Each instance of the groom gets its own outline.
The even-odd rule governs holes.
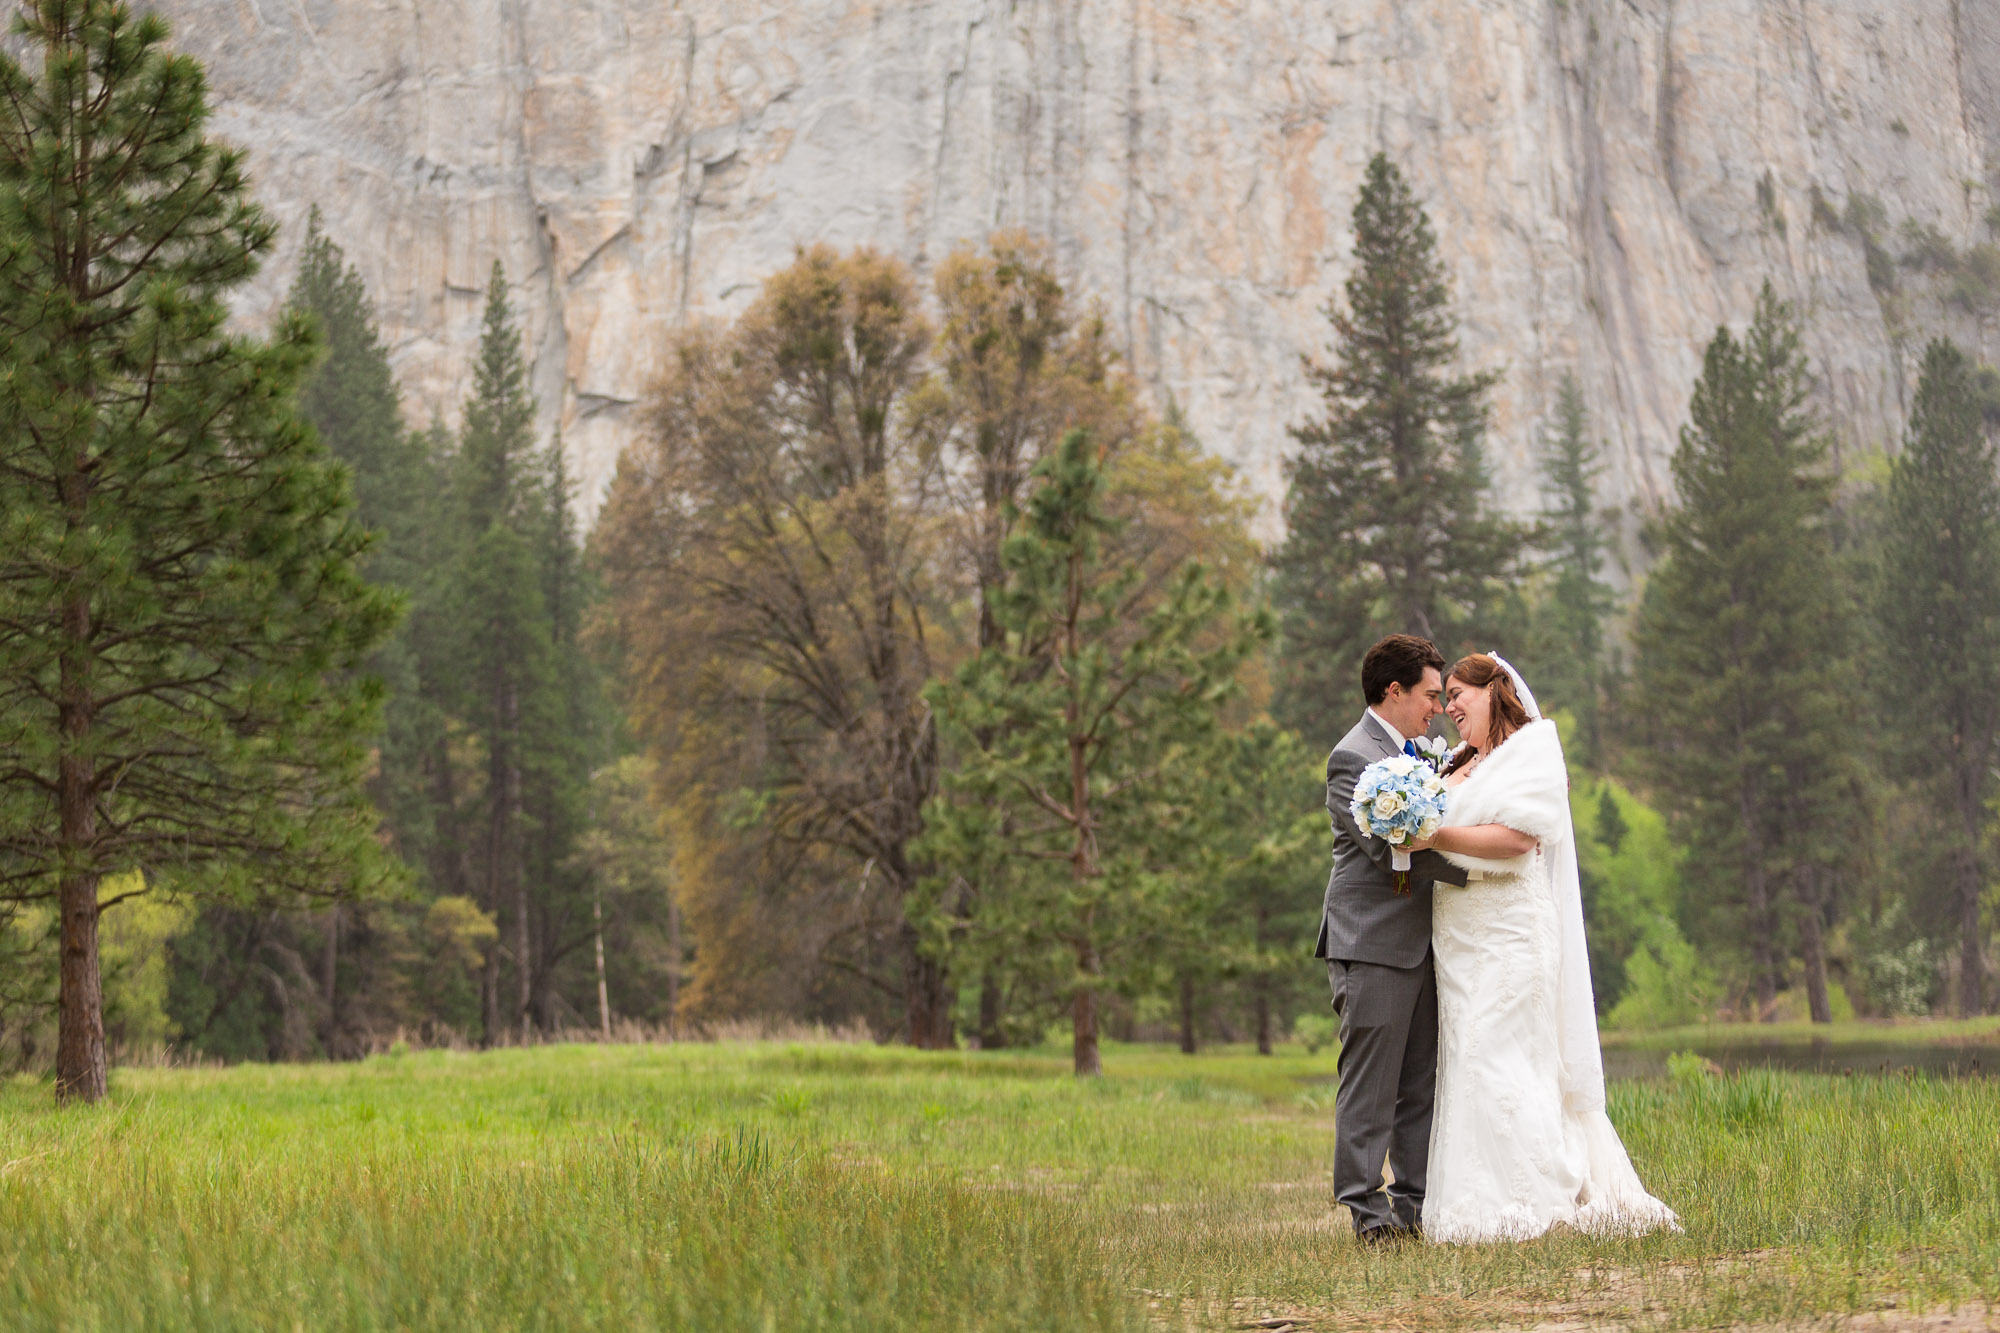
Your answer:
[[[1443,657],[1429,639],[1394,634],[1369,649],[1360,672],[1367,710],[1328,757],[1326,800],[1334,832],[1334,861],[1314,956],[1327,960],[1333,1006],[1340,1020],[1335,1159],[1335,1198],[1349,1208],[1357,1234],[1365,1243],[1412,1236],[1421,1225],[1438,1053],[1438,1010],[1431,952],[1432,891],[1435,880],[1463,886],[1466,874],[1432,851],[1416,853],[1400,893],[1387,842],[1362,834],[1349,809],[1357,778],[1369,764],[1411,747],[1441,711]],[[1383,1190],[1385,1156],[1395,1181]]]

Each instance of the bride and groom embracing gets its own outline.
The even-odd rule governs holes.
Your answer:
[[[1527,1240],[1564,1225],[1595,1233],[1635,1234],[1678,1224],[1673,1211],[1645,1191],[1608,1116],[1587,957],[1566,766],[1554,722],[1541,717],[1526,683],[1502,658],[1476,653],[1449,667],[1428,639],[1396,634],[1372,647],[1361,666],[1367,710],[1328,758],[1326,799],[1334,830],[1334,859],[1315,956],[1326,959],[1339,1032],[1335,1189],[1363,1242],[1421,1236],[1443,1242]],[[1430,840],[1413,844],[1409,871],[1394,871],[1390,846],[1360,828],[1350,808],[1355,784],[1369,764],[1415,747],[1439,712],[1449,713],[1463,741],[1442,770],[1448,791],[1444,823]],[[1384,1188],[1384,1159],[1394,1180]]]

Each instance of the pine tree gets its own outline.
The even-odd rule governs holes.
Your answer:
[[[1636,641],[1650,761],[1688,855],[1687,876],[1714,942],[1747,942],[1760,1013],[1771,1015],[1789,940],[1796,940],[1813,1019],[1829,1022],[1823,931],[1856,830],[1866,823],[1852,729],[1859,693],[1852,675],[1853,618],[1832,542],[1833,488],[1825,442],[1807,405],[1811,381],[1792,314],[1766,284],[1742,339],[1721,328],[1709,344],[1673,464],[1678,503],[1661,524],[1662,554],[1641,606]]]
[[[1170,807],[1166,774],[1209,734],[1234,687],[1234,672],[1265,632],[1260,618],[1239,619],[1220,637],[1211,633],[1231,617],[1231,597],[1195,562],[1186,563],[1160,600],[1139,618],[1130,598],[1142,571],[1106,559],[1106,543],[1117,525],[1107,512],[1103,466],[1087,436],[1079,430],[1037,466],[1025,516],[1003,549],[1009,579],[993,606],[1004,639],[926,693],[945,725],[958,761],[945,799],[931,801],[919,855],[935,859],[940,878],[985,872],[1002,859],[1022,864],[1003,894],[987,894],[968,929],[983,938],[986,954],[1033,953],[1052,945],[1068,953],[1075,1072],[1098,1075],[1100,1001],[1118,961],[1116,942],[1143,934],[1163,885],[1163,866],[1150,847],[1157,835],[1187,822],[1189,811]]]
[[[1984,846],[1995,789],[1993,773],[2000,730],[2000,472],[1971,362],[1952,342],[1939,338],[1926,349],[1904,452],[1894,463],[1889,482],[1876,607],[1895,687],[1883,726],[1899,741],[1888,748],[1921,793],[1938,807],[1936,846],[1948,864],[1947,895],[1961,936],[1960,1009],[1967,1016],[1984,1012],[1984,965],[1981,896],[1986,880]]]
[[[1371,642],[1389,632],[1412,632],[1437,640],[1447,652],[1472,646],[1472,635],[1492,631],[1506,581],[1519,559],[1525,536],[1519,526],[1489,512],[1482,442],[1491,374],[1453,375],[1458,349],[1446,274],[1429,220],[1398,169],[1379,152],[1371,161],[1353,214],[1355,270],[1346,283],[1347,307],[1329,306],[1334,364],[1306,363],[1307,376],[1324,397],[1325,415],[1291,429],[1300,451],[1288,465],[1287,536],[1275,559],[1274,601],[1282,616],[1279,708],[1288,722],[1310,738],[1336,735],[1351,721],[1360,659]]]
[[[1326,850],[1322,759],[1296,735],[1263,720],[1221,736],[1199,774],[1197,875],[1215,896],[1217,908],[1207,919],[1188,923],[1202,936],[1189,943],[1215,957],[1247,993],[1258,1052],[1272,1054],[1277,1004],[1297,975],[1298,945],[1315,930],[1322,901],[1302,888],[1324,873]]]
[[[385,875],[360,781],[367,741],[377,722],[379,688],[355,671],[394,623],[393,601],[364,584],[357,568],[366,547],[344,474],[298,417],[294,396],[318,349],[301,319],[284,317],[268,342],[228,333],[227,293],[252,275],[275,232],[250,200],[241,155],[202,138],[208,109],[200,66],[164,51],[165,24],[110,0],[42,0],[26,9],[15,31],[41,59],[38,74],[0,54],[0,85],[11,111],[0,131],[0,746],[0,884],[9,896],[54,899],[60,918],[58,1097],[92,1102],[105,1094],[106,1063],[98,934],[103,879],[139,868],[150,891],[251,901],[348,894]]]
[[[574,494],[560,434],[537,459],[541,489],[536,562],[540,570],[549,649],[549,667],[544,696],[533,711],[533,727],[525,738],[529,755],[525,792],[530,834],[526,869],[534,918],[530,962],[531,1010],[535,1026],[545,1033],[556,1028],[557,979],[564,960],[597,935],[584,919],[595,911],[589,860],[579,852],[588,829],[591,774],[598,763],[608,758],[609,721],[601,677],[582,644],[582,619],[597,590],[583,566],[573,510]]]
[[[300,412],[332,454],[351,469],[359,519],[375,536],[363,568],[371,581],[412,597],[427,575],[426,509],[435,484],[425,436],[405,430],[387,350],[380,339],[365,282],[324,230],[317,206],[310,212],[299,267],[288,295],[287,309],[315,321],[326,351],[299,393]],[[407,619],[367,664],[386,686],[384,725],[369,787],[393,847],[412,868],[430,864],[438,821],[424,769],[425,754],[442,722],[436,702],[422,690],[414,619]],[[341,1035],[347,1027],[338,980],[343,914],[337,903],[326,912],[320,949],[321,990],[325,1011],[321,1045],[329,1052],[354,1045]],[[348,933],[365,932],[365,923],[347,921]],[[243,958],[241,967],[261,966],[255,958]]]
[[[534,999],[525,786],[536,732],[545,732],[552,649],[542,573],[537,564],[547,499],[537,474],[533,429],[535,410],[503,268],[496,261],[490,276],[472,392],[467,401],[454,467],[458,549],[448,606],[440,609],[455,618],[459,672],[454,711],[478,741],[485,760],[475,848],[479,900],[500,924],[516,965],[512,1024],[526,1041]],[[505,1028],[499,948],[488,953],[482,988],[482,1027],[486,1043],[498,1041]]]
[[[1565,375],[1559,388],[1553,430],[1544,433],[1539,449],[1545,489],[1541,531],[1550,576],[1537,612],[1535,680],[1544,705],[1569,709],[1577,720],[1575,758],[1586,766],[1596,765],[1601,749],[1601,723],[1607,683],[1605,623],[1618,604],[1611,588],[1601,579],[1606,543],[1596,503],[1595,482],[1601,471],[1596,444],[1591,440],[1581,391],[1573,375]]]
[[[386,347],[382,344],[364,280],[323,229],[318,208],[311,210],[298,270],[287,298],[287,309],[316,321],[325,354],[299,392],[299,410],[334,456],[346,464],[352,474],[358,518],[378,535],[364,568],[371,581],[403,589],[412,587],[426,481],[422,437],[406,433]]]

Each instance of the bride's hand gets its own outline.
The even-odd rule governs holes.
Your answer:
[[[1436,841],[1436,835],[1431,836],[1433,837],[1410,842],[1401,849],[1411,854],[1433,849]]]

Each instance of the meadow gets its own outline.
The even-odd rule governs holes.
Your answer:
[[[745,1042],[400,1053],[355,1064],[118,1070],[103,1106],[58,1112],[45,1082],[21,1077],[0,1089],[0,1324],[17,1328],[946,1329],[1113,1330],[1159,1328],[1440,1329],[1645,1323],[1662,1327],[1831,1325],[1853,1317],[1979,1328],[2000,1298],[2000,1088],[1996,1081],[1701,1072],[1614,1084],[1612,1112],[1648,1184],[1682,1212],[1686,1234],[1620,1241],[1565,1235],[1522,1246],[1359,1248],[1330,1204],[1333,1055],[1108,1047],[1105,1079],[1077,1082],[1062,1051],[937,1054],[832,1042]]]

